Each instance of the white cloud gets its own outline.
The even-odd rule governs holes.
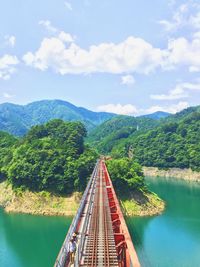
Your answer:
[[[108,104],[106,105],[102,105],[98,107],[97,106],[97,111],[107,112],[123,115],[133,115],[138,113],[138,111],[137,109],[134,105],[128,104],[123,105],[119,104]]]
[[[41,20],[40,22],[39,20],[39,25],[41,25],[49,32],[53,33],[57,33],[58,31],[58,29],[53,26],[52,25],[50,21],[48,20]]]
[[[168,20],[163,19],[158,22],[163,26],[165,30],[169,32],[176,31],[180,29],[185,27],[188,28],[188,27],[193,31],[197,29],[200,29],[200,4],[196,2],[198,1],[192,0],[190,0],[180,5],[173,11],[172,18]],[[174,0],[173,6],[173,10],[176,4]]]
[[[151,99],[160,100],[175,100],[183,98],[185,98],[189,97],[189,91],[200,91],[200,83],[188,83],[184,82],[186,83],[181,83],[176,85],[175,88],[171,89],[168,94],[152,95],[150,97]]]
[[[3,95],[3,97],[8,99],[13,97],[15,96],[8,93],[4,92]]]
[[[169,105],[165,106],[158,105],[152,106],[146,109],[139,109],[135,106],[131,104],[127,104],[123,105],[119,104],[110,104],[104,105],[97,107],[97,111],[100,111],[113,113],[123,115],[133,115],[150,114],[159,111],[167,112],[175,114],[176,113],[188,107],[190,107],[189,106],[188,102],[184,101],[181,101],[176,104]]]
[[[143,114],[149,114],[159,111],[167,112],[175,114],[176,113],[188,107],[189,107],[189,106],[188,102],[179,102],[179,103],[171,105],[165,106],[158,106],[160,105],[153,106],[145,110],[143,110]]]
[[[66,1],[65,0],[64,4],[67,9],[71,11],[72,11],[72,6],[70,2]]]
[[[11,35],[6,35],[5,37],[4,35],[5,42],[6,40],[6,45],[13,47],[15,46],[16,41],[16,37],[12,35],[10,36]]]
[[[135,84],[135,80],[133,76],[131,75],[125,75],[121,77],[121,83],[125,85],[131,85]]]
[[[163,26],[166,31],[174,31],[188,24],[189,24],[189,4],[187,3],[179,6],[174,13],[171,20],[160,20],[159,23]]]
[[[72,43],[74,40],[74,36],[73,38],[70,34],[63,31],[61,31],[58,36],[59,39],[64,42],[68,43]]]
[[[147,74],[153,71],[158,67],[161,67],[164,63],[164,59],[167,54],[166,51],[155,48],[149,43],[139,38],[135,38],[131,36],[119,44],[109,43],[102,43],[98,45],[91,45],[88,50],[83,49],[74,43],[70,44],[70,46],[66,46],[63,40],[55,37],[49,38],[44,38],[39,48],[35,53],[29,52],[24,55],[23,59],[27,64],[39,69],[44,70],[50,68],[61,74],[77,74],[86,73],[103,72],[119,74],[130,72],[135,72]]]
[[[199,12],[196,14],[191,16],[189,20],[189,22],[191,25],[193,27],[198,30],[200,29],[200,12]]]
[[[131,36],[120,43],[101,43],[97,45],[91,45],[88,49],[84,49],[75,43],[75,37],[70,34],[60,30],[52,26],[51,22],[47,20],[43,20],[38,23],[44,26],[52,36],[43,39],[37,51],[33,52],[30,51],[25,54],[23,58],[26,64],[39,69],[42,70],[52,69],[58,73],[63,74],[84,74],[101,72],[102,73],[123,74],[122,79],[122,84],[134,84],[134,78],[132,78],[126,73],[136,73],[149,74],[157,69],[170,70],[177,68],[181,66],[187,67],[190,72],[200,72],[200,31],[193,32],[191,40],[181,37],[169,40],[166,49],[162,49],[154,47],[149,43],[142,39]],[[183,5],[178,9],[184,13],[188,9],[187,5]]]
[[[16,70],[15,66],[19,63],[19,61],[16,56],[7,55],[8,54],[4,55],[4,56],[0,58],[0,79],[6,80],[10,79],[11,74],[15,72]]]
[[[181,37],[180,38],[172,40],[169,41],[168,46],[168,58],[167,58],[165,67],[176,66],[180,65],[181,66],[187,66],[189,69],[189,71],[193,71],[194,69],[200,71],[200,39],[196,38],[191,41],[189,41],[185,38]]]
[[[75,38],[70,34],[60,30],[53,26],[49,20],[41,20],[39,23],[39,25],[41,25],[52,35],[56,38],[57,38],[63,42],[65,43],[69,43],[74,42]]]

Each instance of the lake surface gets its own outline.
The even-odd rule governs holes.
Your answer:
[[[72,220],[71,218],[61,217],[57,217],[35,216],[20,214],[7,214],[0,208],[0,267],[49,267],[53,266],[56,258]]]
[[[140,218],[131,218],[127,220],[128,226],[141,262],[142,267],[200,267],[200,184],[184,182],[184,181],[161,178],[148,178],[146,179],[150,189],[155,192],[166,201],[167,205],[165,212],[159,216]],[[0,208],[0,267],[52,267],[70,225],[72,218],[60,217],[55,217],[35,216],[19,214],[6,214]]]
[[[127,220],[128,226],[133,239],[134,244],[143,267],[200,267],[200,184],[198,183],[162,178],[145,178],[148,184],[150,189],[158,194],[161,198],[165,200],[167,204],[165,212],[161,215],[152,217],[138,218],[132,218]]]

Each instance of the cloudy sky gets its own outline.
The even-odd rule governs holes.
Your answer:
[[[116,113],[137,115],[161,110],[174,113],[187,107],[200,104],[200,0],[139,0],[41,0],[7,0],[0,3],[0,103],[9,102],[23,104],[42,99],[63,99],[76,105],[81,106],[97,111],[107,111]]]

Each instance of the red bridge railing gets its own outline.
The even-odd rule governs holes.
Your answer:
[[[56,261],[54,267],[64,267],[71,266],[69,262],[69,255],[68,246],[70,238],[74,232],[78,233],[77,249],[73,266],[77,267],[80,266],[95,267],[99,266],[112,267],[116,266],[123,267],[141,267],[127,227],[115,192],[108,172],[104,160],[98,160],[81,201],[79,209],[72,223]],[[95,248],[95,252],[92,256],[91,248]],[[104,245],[102,250],[102,244]]]
[[[140,265],[136,252],[125,221],[124,218],[123,214],[121,210],[120,205],[111,181],[108,171],[106,167],[105,162],[103,162],[103,166],[105,174],[106,184],[109,202],[111,217],[112,219],[113,229],[115,241],[117,253],[118,255],[119,267],[128,267],[130,266],[139,267]]]

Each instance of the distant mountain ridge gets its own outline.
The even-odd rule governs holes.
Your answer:
[[[140,117],[144,117],[158,120],[168,117],[173,114],[170,113],[161,111],[158,111],[150,114],[139,116]]]
[[[24,135],[31,127],[38,124],[42,124],[52,119],[56,118],[61,119],[65,121],[80,121],[84,123],[87,129],[91,130],[96,126],[109,119],[117,115],[111,113],[103,112],[94,112],[89,110],[82,107],[78,107],[66,101],[60,100],[41,100],[25,105],[19,105],[15,104],[7,103],[0,104],[0,130],[8,132],[15,135],[20,136]]]
[[[88,131],[90,131],[94,129],[101,124],[114,118],[119,116],[117,114],[105,112],[94,112],[82,107],[78,107],[74,105],[69,102],[61,100],[43,100],[39,101],[36,101],[26,105],[22,105],[7,103],[0,104],[0,130],[8,132],[17,136],[22,136],[33,126],[38,124],[42,124],[52,119],[61,119],[65,121],[79,121],[85,124]],[[172,121],[177,119],[185,115],[198,109],[199,111],[199,107],[192,107],[178,113],[174,115],[164,112],[160,111],[150,114],[140,116],[136,117],[130,116],[124,116],[123,124],[120,119],[121,127],[123,127],[127,117],[129,127],[130,126],[135,126],[141,128],[141,122],[142,124],[142,128],[148,124],[147,128],[151,128],[157,124],[155,121],[160,122],[163,120]],[[146,120],[150,119],[151,121]],[[107,126],[109,127],[109,123]]]

